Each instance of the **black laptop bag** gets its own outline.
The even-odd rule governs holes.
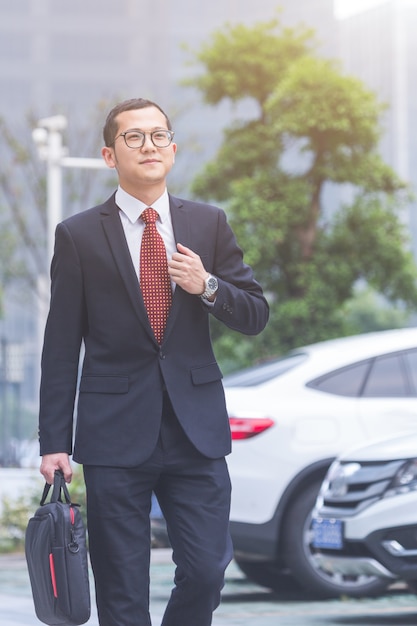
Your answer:
[[[28,523],[25,538],[25,551],[36,614],[39,620],[50,626],[78,626],[88,621],[90,617],[90,595],[85,527],[78,506],[72,502],[62,473],[56,470],[50,503],[45,503],[51,486],[46,483],[39,507]]]

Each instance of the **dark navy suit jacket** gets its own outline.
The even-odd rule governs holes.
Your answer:
[[[249,267],[243,263],[242,254],[221,208],[170,197],[170,208],[175,239],[199,255],[206,270],[219,278],[219,288],[214,306],[209,310],[199,297],[176,287],[163,343],[159,347],[151,329],[113,195],[103,204],[69,218],[57,226],[54,256],[51,267],[51,300],[43,347],[39,429],[41,453],[69,452],[79,463],[113,466],[135,466],[147,459],[155,448],[161,423],[163,389],[167,390],[176,414],[188,437],[199,451],[211,459],[230,453],[230,432],[220,371],[213,353],[209,331],[210,313],[233,329],[248,334],[257,334],[265,327],[268,317],[268,305]],[[78,386],[79,356],[83,341],[84,349],[81,377]],[[73,416],[76,397],[76,430],[73,450]]]

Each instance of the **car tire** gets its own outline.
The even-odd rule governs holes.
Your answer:
[[[272,561],[256,561],[246,560],[235,556],[234,560],[239,568],[249,580],[263,587],[269,588],[279,594],[299,593],[301,588],[295,579],[289,574],[283,573],[276,562]]]
[[[350,577],[339,575],[333,575],[322,569],[314,559],[315,551],[311,543],[311,516],[322,480],[312,482],[301,491],[288,510],[286,516],[284,524],[281,544],[284,548],[284,556],[286,565],[299,584],[309,593],[322,598],[334,598],[346,595],[353,597],[374,596],[379,594],[385,590],[389,583],[382,579],[371,576]]]

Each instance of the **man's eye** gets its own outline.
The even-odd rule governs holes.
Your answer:
[[[142,141],[143,138],[142,134],[138,133],[128,133],[126,136],[129,142],[130,141],[138,142]]]

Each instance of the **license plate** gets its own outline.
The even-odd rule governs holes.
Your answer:
[[[313,546],[318,549],[328,549],[341,550],[343,547],[343,526],[341,520],[335,519],[314,518],[312,522]]]

